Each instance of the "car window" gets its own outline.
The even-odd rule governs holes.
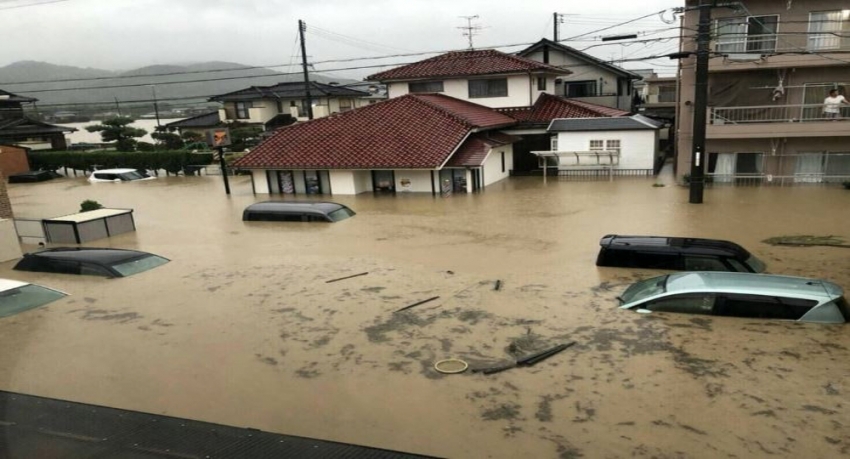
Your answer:
[[[79,275],[81,272],[81,263],[74,261],[59,260],[49,259],[44,259],[40,265],[40,271],[67,274],[72,274]]]
[[[99,276],[112,277],[112,273],[100,266],[81,264],[80,267],[79,274],[84,275],[90,275]]]
[[[5,317],[38,307],[56,300],[67,295],[60,292],[37,285],[31,284],[0,292],[0,317]]]
[[[816,301],[803,299],[774,297],[765,295],[745,294],[727,294],[720,295],[716,303],[714,314],[724,316],[755,318],[798,320],[813,307],[817,305]]]
[[[729,271],[729,268],[720,260],[716,258],[687,255],[684,258],[684,269],[690,271]]]
[[[110,266],[124,277],[135,274],[155,268],[169,262],[168,259],[154,255],[150,255],[142,258],[118,264]]]
[[[350,217],[354,215],[353,211],[346,207],[341,207],[341,208],[329,213],[328,216],[332,222],[336,222]]]
[[[669,253],[651,252],[635,251],[632,256],[632,266],[651,269],[656,269],[677,270],[681,269],[680,256],[675,253]]]
[[[752,270],[752,272],[761,273],[765,271],[766,267],[765,263],[760,260],[754,256],[749,256],[751,257],[747,259],[746,263]]]
[[[670,312],[694,314],[711,314],[715,301],[715,295],[711,293],[693,293],[687,294],[672,295],[647,302],[642,308],[658,312]]]
[[[665,292],[667,278],[670,276],[660,276],[641,281],[633,284],[618,298],[623,304],[626,304],[638,301]]]
[[[850,322],[850,306],[845,298],[842,296],[833,301],[833,302],[837,307],[845,319],[845,321]]]
[[[118,173],[118,178],[119,178],[124,181],[138,180],[146,177],[147,176],[143,175],[136,171],[130,171],[132,172],[127,172],[119,174]]]
[[[724,260],[731,265],[737,273],[738,272],[752,272],[752,270],[739,261],[733,258],[728,258]]]

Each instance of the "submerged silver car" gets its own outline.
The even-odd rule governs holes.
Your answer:
[[[831,323],[842,323],[850,321],[850,309],[840,286],[831,282],[817,279],[761,274],[714,272],[688,272],[655,277],[634,283],[618,298],[622,309],[632,309],[642,313],[657,312],[670,312],[724,316],[790,320],[804,322]]]

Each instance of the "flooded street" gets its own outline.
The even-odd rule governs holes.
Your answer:
[[[675,235],[735,240],[766,262],[770,273],[822,277],[850,289],[850,250],[832,247],[779,247],[760,242],[770,237],[804,234],[850,236],[850,192],[837,188],[708,188],[703,205],[688,205],[688,190],[677,186],[653,187],[654,179],[620,179],[613,182],[542,182],[542,178],[511,178],[474,195],[333,196],[358,214],[335,224],[241,222],[243,207],[269,197],[252,194],[249,177],[232,178],[233,196],[225,197],[220,177],[163,177],[149,182],[89,184],[83,177],[8,186],[16,218],[43,218],[75,213],[86,198],[110,207],[134,209],[137,231],[86,245],[140,249],[170,258],[170,264],[120,280],[11,271],[15,262],[0,263],[0,277],[44,284],[72,294],[47,306],[0,320],[0,389],[271,431],[446,457],[536,457],[838,457],[850,453],[850,327],[669,314],[642,315],[617,309],[616,298],[629,282],[661,272],[595,267],[599,237],[609,233]],[[432,368],[437,359],[462,358],[474,367],[507,361],[518,354],[573,340],[577,344],[540,364],[492,374],[441,375]],[[439,299],[397,314],[392,311],[437,295]],[[365,272],[369,274],[332,283],[327,280]]]

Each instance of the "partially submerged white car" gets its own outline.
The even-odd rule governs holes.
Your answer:
[[[38,285],[7,279],[0,279],[0,317],[10,316],[31,309],[39,307],[68,295],[63,292]]]
[[[144,180],[152,180],[156,178],[147,174],[146,172],[135,169],[125,168],[119,168],[117,169],[108,169],[96,170],[89,176],[88,181],[93,183],[102,182],[118,182]]]

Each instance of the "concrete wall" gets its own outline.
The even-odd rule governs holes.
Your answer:
[[[268,184],[269,180],[269,174],[273,174],[273,171],[259,170],[252,170],[251,173],[254,186],[254,192],[258,194],[269,194],[270,192]]]
[[[353,171],[353,175],[354,183],[355,193],[372,192],[373,188],[371,172],[369,171],[357,170],[359,171]]]
[[[0,145],[0,171],[7,177],[10,175],[22,172],[26,172],[30,169],[25,148],[7,145]]]
[[[432,193],[431,170],[395,170],[395,176],[396,192],[423,192]],[[404,187],[403,183],[408,180],[408,185]]]
[[[13,220],[7,219],[0,219],[0,262],[3,262],[23,257],[15,228]]]
[[[8,193],[6,185],[6,177],[4,172],[0,169],[0,218],[5,219],[11,219],[14,217],[11,202]]]
[[[355,181],[355,171],[347,170],[330,170],[329,172],[332,194],[349,195],[358,194],[357,185]]]
[[[513,152],[512,145],[506,145],[504,146],[492,149],[483,166],[484,180],[484,187],[509,177],[509,173],[513,165]],[[502,153],[504,153],[504,171],[502,168]],[[467,183],[472,183],[469,178]]]
[[[531,76],[531,85],[528,74],[507,76],[508,82],[508,96],[504,97],[482,98],[469,98],[468,79],[442,79],[444,88],[442,94],[492,108],[523,106],[529,106],[533,104],[541,92],[551,92],[554,85],[554,78],[550,78],[551,81],[547,82],[547,91],[537,91],[537,83],[536,76]],[[388,93],[390,98],[402,96],[408,93],[408,82],[388,83]]]
[[[620,140],[621,151],[618,169],[654,169],[654,159],[658,153],[657,131],[651,130],[642,130],[640,131],[609,131],[587,132],[558,132],[558,151],[589,151],[590,140]],[[574,160],[565,164],[568,158],[562,159],[562,165],[574,164]],[[581,161],[590,161],[591,158],[582,157]]]

